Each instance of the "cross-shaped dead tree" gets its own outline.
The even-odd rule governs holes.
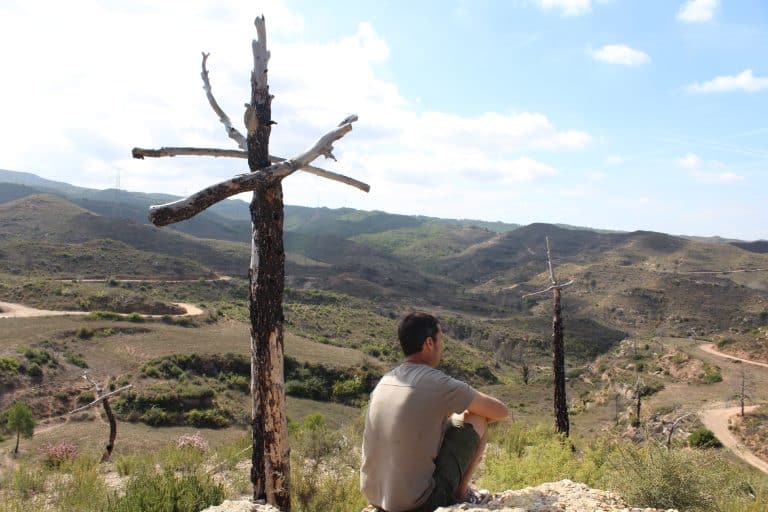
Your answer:
[[[324,135],[307,151],[289,159],[271,156],[268,149],[272,123],[271,102],[267,77],[267,65],[270,55],[267,49],[265,20],[263,16],[255,19],[257,38],[252,44],[254,67],[251,76],[251,100],[245,106],[244,123],[248,132],[244,135],[234,127],[213,96],[208,76],[207,64],[208,54],[203,54],[201,75],[208,101],[224,126],[228,136],[238,144],[239,150],[208,148],[168,147],[155,150],[136,148],[132,152],[135,158],[188,155],[247,158],[250,172],[213,185],[179,201],[150,208],[149,219],[158,227],[188,219],[223,199],[242,192],[253,191],[250,207],[252,224],[252,246],[249,273],[249,303],[250,309],[252,424],[253,443],[251,477],[254,500],[263,500],[286,512],[290,511],[290,470],[284,395],[283,298],[285,270],[285,259],[283,241],[283,223],[284,217],[282,179],[299,170],[353,186],[367,192],[370,186],[352,178],[311,166],[312,162],[321,155],[333,159],[332,144],[351,130],[357,115],[348,116],[334,129]]]
[[[565,382],[564,343],[564,336],[561,301],[561,290],[573,284],[574,280],[561,283],[556,279],[552,262],[550,242],[548,237],[546,237],[547,256],[550,284],[546,289],[523,295],[523,298],[546,293],[552,290],[553,296],[553,327],[552,344],[553,364],[555,424],[557,432],[569,436],[569,419],[567,406]]]
[[[86,409],[99,403],[101,403],[108,419],[110,430],[108,444],[106,445],[104,454],[102,455],[101,462],[108,461],[114,448],[114,444],[116,439],[117,429],[116,420],[109,403],[109,398],[131,387],[131,384],[119,388],[106,394],[103,394],[103,389],[100,384],[90,377],[87,371],[84,371],[83,378],[94,386],[96,397],[93,401],[68,413],[70,415]]]

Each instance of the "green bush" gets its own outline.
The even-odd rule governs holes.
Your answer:
[[[206,409],[202,410],[194,409],[185,413],[185,420],[187,424],[197,427],[202,428],[206,427],[211,428],[221,428],[229,426],[230,422],[228,418],[222,414],[222,412],[216,409]]]
[[[133,312],[135,313],[130,313],[127,317],[128,322],[141,323],[145,322],[145,318],[139,313]]]
[[[29,376],[33,378],[42,378],[44,374],[43,369],[38,363],[33,362],[29,364],[22,367],[22,370]]]
[[[126,487],[125,496],[116,499],[109,509],[114,512],[195,512],[220,503],[224,500],[224,490],[222,485],[214,482],[209,476],[200,474],[187,474],[176,476],[173,471],[167,470],[159,475],[149,472],[144,472],[133,477]]]
[[[722,459],[716,456],[708,456],[706,452],[679,450],[669,450],[653,444],[644,446],[622,445],[611,459],[611,484],[633,506],[651,507],[664,509],[675,508],[684,511],[699,511],[722,510],[718,505],[721,502],[733,503],[746,497],[745,492],[736,488],[734,469]]]
[[[722,447],[722,443],[720,442],[712,431],[703,427],[694,431],[689,435],[688,440],[689,445],[696,448],[717,448]]]
[[[81,368],[87,368],[89,367],[87,363],[80,354],[75,353],[71,352],[65,352],[64,356],[66,361],[70,362],[72,364]]]
[[[77,330],[76,335],[79,339],[87,340],[93,338],[95,331],[92,329],[84,326],[82,327],[81,327]]]
[[[123,320],[123,315],[114,312],[108,311],[99,310],[88,313],[85,319],[92,320],[105,320],[116,321]]]
[[[2,384],[9,381],[18,375],[20,370],[20,366],[18,361],[15,357],[3,356],[0,359],[0,384]]]
[[[48,474],[38,468],[30,466],[29,463],[21,462],[11,475],[10,480],[10,484],[6,488],[24,500],[29,499],[32,495],[40,493],[44,491]]]
[[[49,366],[54,367],[58,366],[58,363],[53,355],[45,349],[33,348],[19,348],[19,350],[28,361],[42,366]]]

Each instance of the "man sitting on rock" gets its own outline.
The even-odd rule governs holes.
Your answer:
[[[361,467],[361,490],[371,504],[384,512],[431,512],[436,508],[460,501],[477,501],[479,496],[469,488],[469,482],[483,452],[488,423],[508,417],[508,409],[503,403],[436,369],[440,361],[443,348],[442,331],[436,317],[426,313],[416,312],[404,317],[398,329],[398,337],[405,356],[404,362],[382,377],[372,393],[366,416]]]

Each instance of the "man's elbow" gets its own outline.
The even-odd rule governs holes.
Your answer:
[[[509,416],[509,410],[506,405],[499,401],[498,405],[493,412],[493,416],[489,417],[489,421],[499,421],[505,419]]]

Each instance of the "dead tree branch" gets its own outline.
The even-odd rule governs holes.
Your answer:
[[[97,398],[90,403],[69,413],[72,414],[101,402],[109,423],[110,428],[109,439],[101,459],[102,463],[108,461],[114,448],[117,432],[117,428],[116,419],[109,403],[109,397],[132,386],[128,385],[104,395],[102,387],[94,380],[89,375],[87,371],[84,371],[83,378],[94,386]]]
[[[146,157],[155,158],[164,157],[187,156],[200,156],[227,157],[247,159],[248,155],[246,151],[215,148],[173,147],[162,147],[158,149],[133,148],[132,153],[133,158],[142,159]],[[313,166],[308,165],[298,170],[357,188],[365,192],[371,191],[369,185],[344,175]],[[282,163],[287,159],[270,155],[269,158],[272,163]]]
[[[247,143],[246,139],[232,124],[230,119],[227,115],[221,108],[213,95],[208,75],[206,64],[209,54],[202,52],[202,67],[201,76],[208,101],[214,111],[218,116],[220,121],[224,126],[228,136],[235,141],[242,150],[247,150]]]
[[[162,205],[150,206],[149,220],[158,227],[188,219],[218,202],[239,193],[256,190],[272,181],[281,179],[306,166],[320,156],[332,157],[332,144],[341,138],[352,129],[352,125],[348,123],[329,132],[322,137],[307,151],[293,158],[271,165],[256,172],[239,175],[233,178],[208,187],[184,199]]]
[[[140,159],[147,157],[153,158],[183,156],[207,156],[218,157],[247,158],[247,152],[240,150],[236,150],[213,148],[178,147],[162,147],[158,149],[133,148],[132,153],[133,158]]]
[[[666,446],[667,450],[670,450],[671,448],[672,437],[675,430],[683,419],[684,419],[696,413],[691,412],[683,415],[676,419],[671,425],[667,435]]]
[[[85,405],[67,413],[69,415],[79,412],[98,403],[103,399],[108,398],[117,394],[133,386],[130,384],[125,386],[124,386],[115,390],[105,394],[98,397],[93,401]]]

